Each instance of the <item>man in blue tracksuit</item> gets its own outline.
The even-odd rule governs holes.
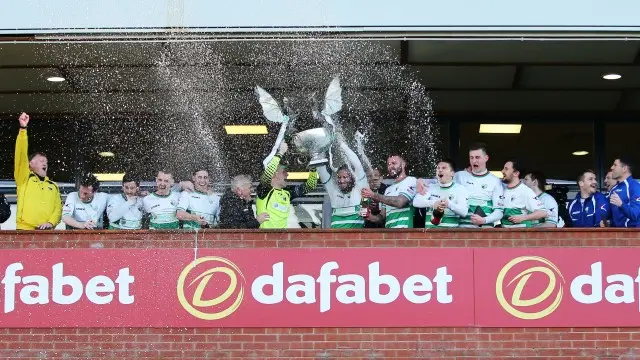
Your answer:
[[[628,158],[617,158],[614,162],[611,168],[612,176],[618,183],[611,189],[609,198],[611,206],[611,227],[626,227],[631,228],[640,227],[640,184],[632,176],[633,164]]]
[[[604,227],[605,221],[608,217],[609,211],[609,202],[605,195],[597,191],[597,182],[595,173],[591,170],[585,170],[579,177],[577,182],[579,186],[580,190],[575,199],[570,204],[568,208],[569,215],[572,227]]]

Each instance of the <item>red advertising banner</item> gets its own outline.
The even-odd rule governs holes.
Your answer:
[[[0,326],[5,327],[353,327],[474,326],[473,249],[328,249],[305,249],[169,249],[3,250],[0,254],[1,287],[0,298]]]
[[[547,248],[524,249],[485,248],[474,250],[475,316],[476,327],[601,327],[610,326],[619,327],[640,325],[639,299],[640,261],[638,249],[632,248]]]

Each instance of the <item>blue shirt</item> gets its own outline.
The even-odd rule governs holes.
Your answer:
[[[608,218],[609,211],[609,203],[607,197],[601,193],[597,192],[582,201],[579,192],[575,199],[570,204],[568,208],[569,215],[571,219],[573,227],[581,228],[590,227],[599,227],[601,220],[604,220]]]
[[[611,204],[611,227],[627,227],[631,228],[636,227],[640,227],[640,184],[630,176],[628,178],[617,183],[610,191],[610,195],[617,194],[620,198],[622,202],[622,206],[619,207]]]

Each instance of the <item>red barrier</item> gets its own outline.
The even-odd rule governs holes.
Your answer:
[[[338,327],[369,326],[473,326],[472,249],[308,249],[281,249],[268,251],[263,249],[200,250],[195,260],[194,250],[177,250],[6,250],[0,256],[0,263],[3,270],[3,306],[2,325],[8,327],[60,327],[64,326],[123,327],[303,327],[326,326]]]
[[[375,327],[446,326],[509,327],[640,326],[638,306],[638,254],[634,248],[553,248],[519,249],[492,248],[342,249],[315,248],[309,249],[203,249],[71,250],[6,250],[0,253],[2,326],[9,327]]]
[[[612,326],[640,326],[640,317],[638,297],[639,267],[638,248],[568,248],[514,249],[474,249],[474,274],[476,291],[475,297],[476,309],[476,325],[481,326],[519,327]]]

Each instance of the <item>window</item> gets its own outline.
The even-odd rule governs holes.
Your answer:
[[[462,168],[468,165],[468,146],[474,142],[483,142],[487,144],[490,158],[488,165],[489,171],[501,171],[505,162],[510,158],[514,157],[523,162],[528,170],[540,170],[550,179],[573,181],[582,170],[595,167],[593,128],[592,122],[588,121],[580,122],[568,122],[545,120],[533,120],[523,121],[515,118],[510,124],[522,124],[519,134],[491,134],[479,133],[481,122],[472,122],[462,123],[460,127],[460,153],[458,166]],[[579,151],[587,152],[587,154],[578,156],[573,153]],[[481,123],[497,123],[488,120]]]

